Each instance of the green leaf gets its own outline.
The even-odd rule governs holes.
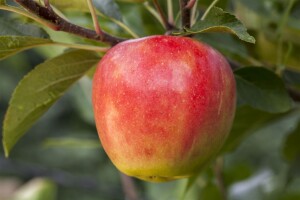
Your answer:
[[[122,20],[122,16],[119,8],[117,4],[112,0],[93,0],[93,3],[95,7],[98,11],[104,15],[108,16],[108,17],[116,19],[120,21]],[[51,4],[62,10],[78,10],[82,12],[89,12],[89,8],[87,3],[86,0],[70,0],[66,1],[56,0],[50,0]]]
[[[0,0],[0,5],[6,5],[6,0]]]
[[[117,4],[112,0],[94,0],[93,2],[95,7],[96,7],[98,11],[99,11],[105,15],[111,18],[118,19],[116,20],[122,21],[122,16],[119,8]]]
[[[53,41],[49,39],[39,38],[32,37],[28,36],[0,36],[0,60],[6,58],[15,54],[21,51],[25,50],[38,46],[49,44],[53,43]]]
[[[209,32],[228,32],[234,34],[240,39],[247,42],[251,43],[255,43],[255,38],[248,34],[248,33],[244,25],[233,15],[229,13],[224,11],[220,8],[216,7],[213,7],[205,19],[206,20],[198,20],[193,27],[189,28],[185,28],[183,32],[173,34],[193,34]]]
[[[237,109],[232,129],[225,143],[222,148],[221,152],[225,152],[234,150],[243,140],[245,138],[249,135],[253,133],[260,128],[266,125],[272,121],[280,117],[282,117],[282,114],[273,114],[255,109],[252,108],[248,106],[242,106]]]
[[[224,179],[225,185],[231,185],[237,182],[242,181],[250,177],[253,173],[253,169],[247,163],[243,162],[239,163],[237,163],[233,165],[228,166],[226,170],[224,170]]]
[[[99,61],[99,57],[91,51],[76,50],[78,51],[70,51],[47,61],[39,65],[21,80],[19,84],[16,88],[11,99],[5,118],[3,128],[3,144],[6,156],[7,156],[14,145],[35,122],[62,96],[71,85],[79,79],[95,64]]]
[[[244,65],[249,65],[253,64],[253,60],[250,55],[245,45],[245,43],[240,42],[240,40],[235,37],[231,35],[220,33],[207,33],[205,34],[197,34],[195,38],[200,41],[208,44],[220,51],[221,53],[231,60],[235,61]]]
[[[272,113],[280,113],[285,112],[291,109],[292,105],[291,100],[286,90],[282,80],[274,73],[266,68],[258,67],[247,67],[235,71],[235,76],[237,84],[238,96],[239,100],[255,108]]]
[[[0,18],[0,35],[6,36],[10,35],[19,36],[29,36],[41,38],[49,38],[49,35],[42,29],[34,25],[30,24],[25,24],[18,21],[17,20],[6,17],[2,17],[4,18]]]
[[[300,122],[294,131],[293,129],[293,132],[289,134],[285,142],[284,146],[283,153],[285,157],[288,161],[292,161],[296,159],[298,156],[300,159],[300,147],[299,143],[300,139]]]

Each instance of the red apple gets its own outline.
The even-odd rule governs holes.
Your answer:
[[[205,164],[219,151],[231,128],[235,112],[236,92],[234,76],[228,63],[224,57],[210,46],[186,37],[164,36],[152,36],[123,42],[110,49],[100,62],[94,76],[93,85],[93,104],[97,129],[104,149],[115,166],[125,174],[149,181],[166,181],[190,176],[198,172],[201,167]]]

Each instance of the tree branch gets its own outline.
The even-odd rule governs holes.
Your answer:
[[[51,27],[51,28],[56,31],[61,31],[66,32],[86,38],[90,39],[107,43],[113,46],[121,42],[126,40],[127,39],[115,37],[105,32],[104,33],[100,35],[95,32],[95,31],[76,25],[69,22],[64,19],[54,12],[51,8],[52,7],[45,7],[32,0],[13,0],[16,2],[26,9],[30,12],[47,21],[53,24],[55,26]]]
[[[288,87],[287,90],[291,98],[295,101],[300,102],[300,93],[294,89],[290,87]]]

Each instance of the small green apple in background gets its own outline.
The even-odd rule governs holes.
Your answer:
[[[211,47],[207,45],[186,37],[164,36],[152,36],[144,38],[126,41],[119,44],[109,50],[100,62],[94,76],[93,85],[93,104],[97,129],[104,149],[116,167],[125,174],[145,180],[154,182],[167,181],[190,176],[196,173],[219,151],[231,128],[235,112],[236,92],[234,77],[229,65],[223,56]]]

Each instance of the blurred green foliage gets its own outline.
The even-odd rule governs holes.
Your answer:
[[[255,36],[256,44],[247,44],[239,40],[234,36],[222,33],[212,33],[198,34],[196,38],[205,41],[219,50],[235,65],[244,66],[263,66],[269,69],[269,75],[259,69],[245,73],[249,68],[237,70],[236,75],[244,80],[240,84],[238,107],[236,117],[232,132],[218,159],[209,165],[196,177],[189,179],[157,184],[134,180],[140,198],[147,200],[157,200],[184,199],[188,200],[205,199],[224,199],[224,193],[232,200],[300,200],[300,125],[300,111],[298,102],[287,99],[283,85],[296,91],[300,92],[300,58],[299,54],[300,44],[300,0],[220,0],[217,6],[236,15],[244,24],[250,33]],[[90,96],[91,86],[91,78],[83,77],[66,92],[27,133],[14,148],[9,159],[4,157],[3,147],[0,154],[0,188],[7,188],[4,192],[0,190],[0,199],[6,200],[11,199],[26,200],[20,191],[31,190],[25,184],[32,184],[37,196],[44,184],[49,195],[48,199],[69,200],[120,200],[125,199],[120,174],[108,159],[99,142],[94,123]],[[143,3],[131,4],[120,1],[107,1],[110,9],[106,10],[105,4],[95,4],[100,14],[100,25],[107,31],[116,35],[131,38],[135,35],[144,36],[164,33],[163,26],[152,16]],[[22,52],[0,62],[0,121],[3,121],[10,97],[22,77],[48,58],[60,55],[65,49],[61,47],[45,46]],[[56,32],[46,28],[45,32],[38,28],[25,25],[0,30],[0,36],[18,33],[38,36],[43,38],[48,37],[55,41],[84,43],[93,45],[98,43],[88,40],[83,40],[65,33]],[[72,6],[65,6],[63,1],[53,1],[58,9],[62,10],[72,22],[89,28],[93,27],[89,13],[78,12],[83,6],[82,2],[73,0]],[[7,27],[10,21],[33,22],[2,10],[0,16],[0,27]],[[275,107],[282,106],[287,108],[274,113],[267,101],[275,97]],[[205,0],[198,3],[199,18],[211,1]],[[180,25],[178,5],[174,2],[175,23]],[[167,1],[160,0],[163,10],[167,10]],[[119,22],[124,23],[131,31],[126,31]],[[273,81],[271,86],[263,81]],[[36,198],[47,200],[46,196]],[[259,98],[258,92],[264,98]]]

